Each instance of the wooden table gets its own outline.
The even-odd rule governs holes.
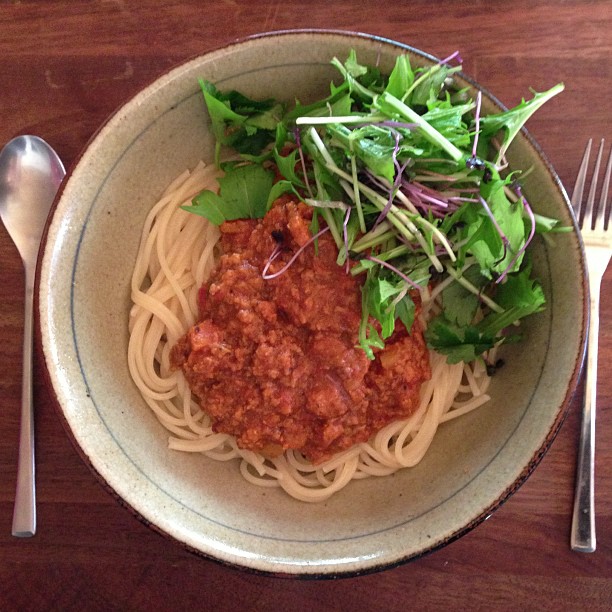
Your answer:
[[[29,540],[10,536],[19,422],[23,280],[21,261],[4,228],[0,231],[0,610],[124,610],[128,609],[291,610],[532,609],[612,609],[612,420],[612,380],[605,370],[612,357],[612,268],[604,278],[600,348],[600,370],[596,478],[598,548],[594,554],[576,554],[568,548],[580,406],[579,392],[555,443],[529,481],[484,524],[451,545],[424,558],[386,572],[355,578],[319,582],[277,579],[244,573],[194,556],[142,525],[101,487],[76,454],[58,420],[49,393],[38,381],[35,385],[37,449],[38,533]],[[612,10],[609,1],[515,2],[508,3],[359,0],[323,1],[219,0],[215,2],[180,1],[66,0],[53,2],[9,1],[0,3],[0,146],[19,133],[36,133],[50,142],[69,166],[106,116],[159,74],[180,61],[243,36],[269,30],[302,27],[325,27],[369,32],[402,41],[441,57],[460,49],[466,70],[508,105],[516,104],[531,86],[541,91],[563,80],[567,90],[535,115],[529,125],[569,190],[572,186],[583,146],[590,136],[612,138]],[[35,378],[41,378],[41,356],[35,354]]]

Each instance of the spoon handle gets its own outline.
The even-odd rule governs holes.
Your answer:
[[[23,363],[21,417],[18,461],[17,482],[12,528],[12,535],[18,537],[30,537],[34,535],[36,530],[34,435],[34,421],[32,395],[32,328],[34,277],[33,266],[26,264],[26,278],[24,330],[23,345]]]

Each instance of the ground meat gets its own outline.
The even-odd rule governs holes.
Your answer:
[[[315,464],[368,438],[386,424],[409,415],[418,407],[420,385],[431,376],[427,350],[418,321],[408,333],[401,324],[372,362],[358,345],[358,330],[361,317],[361,283],[336,263],[337,248],[328,233],[319,238],[317,246],[309,244],[284,274],[265,281],[262,270],[277,245],[282,251],[270,267],[269,273],[282,269],[298,248],[310,240],[311,208],[286,198],[276,203],[263,220],[241,220],[222,224],[222,255],[207,285],[200,292],[200,321],[175,346],[170,357],[175,368],[182,368],[190,387],[212,419],[214,431],[234,435],[240,447],[273,457],[288,449],[297,449]]]

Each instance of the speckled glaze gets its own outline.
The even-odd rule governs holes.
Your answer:
[[[56,395],[58,410],[79,453],[109,490],[147,524],[193,551],[231,565],[277,575],[325,577],[352,575],[383,569],[439,548],[484,520],[522,484],[548,448],[562,422],[581,367],[585,333],[585,281],[581,244],[575,232],[556,237],[554,245],[538,241],[533,251],[534,265],[543,282],[549,307],[526,323],[526,342],[504,350],[505,368],[493,381],[489,406],[441,427],[429,453],[418,466],[389,477],[355,482],[325,503],[313,505],[295,501],[279,490],[263,490],[243,482],[235,462],[218,463],[199,456],[168,451],[166,434],[139,396],[130,378],[126,359],[130,280],[145,215],[170,180],[202,158],[210,162],[213,144],[197,78],[211,79],[222,89],[236,88],[252,96],[308,100],[325,93],[335,72],[328,62],[335,55],[343,58],[354,47],[360,60],[390,69],[397,54],[408,51],[416,64],[436,60],[403,45],[372,36],[342,32],[301,31],[274,33],[244,40],[198,57],[161,76],[112,116],[90,142],[71,171],[56,204],[39,265],[38,288],[40,338],[50,385]],[[576,227],[563,188],[536,144],[524,133],[511,149],[511,161],[535,168],[524,189],[535,209]],[[485,105],[490,108],[498,103],[485,91]]]

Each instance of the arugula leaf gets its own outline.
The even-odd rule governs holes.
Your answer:
[[[290,124],[294,122],[297,117],[306,116],[316,116],[329,115],[329,108],[335,108],[342,109],[342,111],[334,114],[346,114],[350,112],[352,101],[348,92],[348,83],[345,81],[336,87],[333,82],[330,85],[330,95],[311,104],[305,105],[296,100],[294,109],[288,111],[284,116],[283,123]]]
[[[442,291],[442,303],[445,316],[449,321],[459,326],[467,326],[472,324],[479,305],[479,297],[457,282],[453,282]],[[477,266],[472,266],[463,272],[463,276],[469,280],[473,286],[481,288],[486,280],[480,273]]]
[[[391,336],[394,331],[396,319],[399,318],[409,332],[411,330],[416,310],[414,302],[408,293],[401,300],[397,300],[397,296],[405,290],[405,282],[392,275],[380,275],[374,262],[365,259],[362,266],[368,270],[366,280],[362,287],[363,299],[370,315],[376,319],[381,325],[381,336],[383,340]]]
[[[384,342],[380,337],[379,333],[369,320],[369,301],[364,287],[362,285],[362,313],[358,336],[360,345],[369,360],[373,360],[375,357],[372,349],[377,348],[381,349],[384,348]]]
[[[395,311],[396,316],[404,325],[408,333],[412,328],[416,312],[416,307],[415,303],[408,293],[405,297],[396,304]]]
[[[273,173],[258,165],[250,164],[248,165],[230,166],[225,176],[218,179],[220,187],[219,195],[207,189],[197,195],[192,201],[192,205],[181,207],[187,211],[205,217],[217,226],[225,221],[249,218],[261,218],[267,213],[269,196],[271,192],[274,179]]]
[[[388,115],[393,118],[398,117],[409,122],[414,123],[419,127],[420,131],[425,138],[435,146],[448,154],[454,161],[459,162],[467,156],[447,138],[431,125],[420,115],[412,108],[388,92],[385,92],[375,99],[373,106],[379,111]]]
[[[299,198],[302,198],[296,190],[292,182],[287,180],[281,180],[274,183],[271,188],[267,199],[266,207],[266,211],[270,210],[271,207],[274,201],[278,199],[282,195],[286,193],[292,193]]]
[[[364,286],[370,314],[380,322],[382,338],[386,339],[393,333],[395,326],[395,308],[390,305],[390,298],[394,297],[399,291],[393,284],[386,280],[369,273]]]
[[[400,55],[397,59],[394,67],[389,77],[385,91],[396,97],[401,99],[407,90],[410,88],[414,81],[415,76],[410,64],[409,55]]]
[[[447,362],[451,364],[462,362],[470,362],[495,345],[496,339],[494,335],[485,333],[473,326],[460,326],[451,322],[442,314],[430,321],[425,333],[425,337],[429,347],[438,352],[447,356]]]
[[[220,149],[222,145],[233,147],[237,152],[249,155],[259,155],[267,145],[275,141],[277,125],[281,119],[284,111],[283,105],[271,100],[253,100],[236,91],[220,92],[210,81],[200,80],[200,84],[211,121],[214,135],[216,139],[215,160],[218,166],[220,157]]]
[[[531,266],[526,266],[518,273],[508,275],[506,282],[499,286],[496,296],[496,302],[505,310],[500,313],[491,313],[478,324],[478,328],[484,333],[498,333],[516,321],[535,313],[543,310],[546,301],[542,287],[538,282],[530,277],[531,271]]]
[[[511,143],[517,134],[534,112],[546,102],[559,93],[563,91],[564,87],[564,83],[559,83],[547,91],[539,93],[534,92],[534,97],[528,101],[522,100],[520,104],[509,110],[496,114],[492,114],[481,118],[480,125],[483,134],[490,136],[504,129],[505,132],[503,141],[499,150],[498,159],[502,159]]]
[[[496,274],[504,272],[517,253],[523,247],[526,238],[524,206],[521,200],[512,203],[508,198],[504,188],[509,179],[502,179],[498,176],[486,183],[482,181],[480,189],[483,202],[471,202],[457,211],[442,224],[441,231],[450,232],[455,225],[456,239],[460,244],[458,261],[462,263],[468,255],[473,255],[479,263],[481,274],[490,279]],[[514,263],[512,271],[519,270],[523,257],[523,253]]]
[[[327,131],[337,143],[351,152],[369,168],[375,175],[383,177],[392,183],[394,178],[395,168],[393,157],[393,153],[395,146],[395,140],[388,130],[384,130],[374,125],[357,128],[351,131],[346,126],[331,124],[327,126]]]
[[[499,273],[503,272],[523,245],[525,240],[525,222],[523,218],[524,207],[521,199],[513,203],[507,197],[504,189],[505,181],[500,179],[484,183],[481,187],[481,192],[489,204],[490,209],[496,220],[498,226],[504,234],[508,241],[508,247],[503,258],[494,263],[491,269],[495,272]],[[516,262],[513,269],[518,270],[522,260],[522,255]]]
[[[299,187],[303,187],[305,186],[303,181],[296,173],[295,169],[298,162],[297,159],[299,154],[299,150],[295,149],[286,156],[282,156],[276,148],[275,148],[273,152],[274,159],[281,175],[290,182]]]
[[[425,335],[429,347],[446,355],[448,363],[457,363],[461,361],[471,361],[500,342],[508,343],[520,339],[517,334],[500,336],[501,332],[520,319],[543,310],[545,302],[543,290],[536,280],[530,278],[531,266],[526,266],[518,273],[508,275],[506,282],[499,288],[495,297],[498,304],[504,308],[503,313],[491,312],[478,323],[466,325],[462,322],[450,320],[446,310],[429,322]]]
[[[535,213],[534,214],[535,221],[536,223],[536,227],[535,229],[537,233],[562,233],[571,232],[573,229],[569,226],[559,226],[560,220],[548,217]]]
[[[369,103],[375,96],[381,85],[380,80],[381,78],[380,71],[374,67],[361,65],[357,60],[355,51],[351,50],[345,63],[340,62],[337,58],[333,58],[331,62],[341,73],[349,87],[349,91]]]
[[[410,104],[413,106],[427,106],[437,99],[447,78],[453,73],[458,71],[460,67],[451,67],[446,64],[437,64],[427,69],[423,70],[413,85],[414,88],[410,96]]]

